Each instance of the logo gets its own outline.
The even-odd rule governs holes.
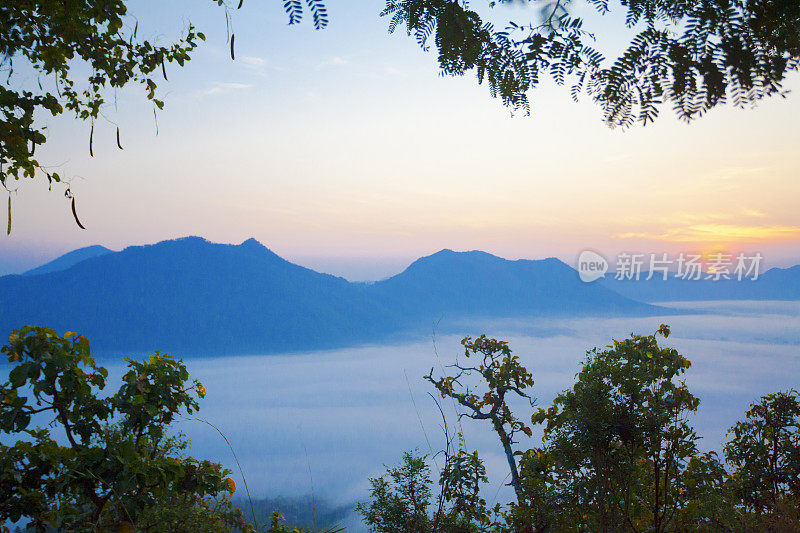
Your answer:
[[[605,274],[608,270],[608,262],[602,255],[590,250],[584,250],[579,255],[577,268],[581,281],[588,283],[604,277]]]

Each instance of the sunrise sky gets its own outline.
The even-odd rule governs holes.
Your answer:
[[[208,1],[134,2],[130,11],[140,19],[140,34],[168,41],[192,20],[209,38],[185,69],[169,68],[169,82],[159,82],[167,107],[159,114],[157,137],[151,108],[138,88],[122,91],[104,113],[121,127],[124,152],[116,149],[113,124],[101,121],[94,129],[94,159],[88,155],[89,125],[67,118],[49,121],[49,145],[36,156],[70,178],[85,231],[76,227],[61,188],[48,193],[45,183],[23,183],[13,197],[14,225],[12,236],[0,238],[0,274],[20,272],[77,247],[98,243],[114,249],[186,235],[200,235],[213,241],[238,243],[253,236],[288,260],[353,279],[375,279],[395,273],[416,257],[444,248],[485,250],[509,258],[559,257],[572,265],[581,250],[656,252],[760,251],[769,267],[800,263],[800,95],[766,101],[753,110],[718,109],[690,126],[676,121],[667,107],[656,124],[624,131],[607,129],[591,102],[572,103],[566,89],[545,85],[532,94],[533,116],[513,116],[472,77],[439,77],[435,58],[402,33],[387,35],[387,20],[378,17],[383,1],[328,1],[331,27],[315,33],[309,23],[289,28],[280,2],[249,2],[233,16],[238,58],[229,60],[223,12]],[[498,8],[497,15],[523,20],[535,15],[519,8]],[[613,50],[621,38],[614,33],[601,47]],[[786,87],[800,87],[797,76]]]

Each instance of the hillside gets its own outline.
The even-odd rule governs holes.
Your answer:
[[[447,249],[416,261],[402,273],[376,284],[355,283],[289,263],[252,238],[239,245],[214,244],[195,236],[93,256],[62,270],[33,275],[0,277],[0,299],[10,304],[0,307],[0,330],[7,331],[25,324],[44,324],[61,331],[79,331],[91,338],[96,349],[146,351],[158,348],[186,354],[223,353],[269,353],[327,348],[381,341],[409,331],[428,331],[433,319],[465,317],[628,315],[656,314],[665,310],[633,301],[596,284],[582,284],[574,270],[556,259],[510,261],[482,252],[457,253]]]
[[[537,260],[507,260],[482,251],[459,252],[443,250],[435,254],[418,259],[400,274],[375,284],[375,289],[384,300],[395,302],[409,312],[413,310],[431,317],[444,315],[508,317],[526,315],[541,315],[556,316],[653,314],[657,310],[651,306],[632,301],[600,285],[582,283],[575,270],[556,258]]]
[[[746,279],[740,280],[684,280],[674,277],[664,280],[657,276],[650,280],[624,280],[606,279],[600,282],[604,286],[632,299],[649,302],[712,300],[800,300],[800,264],[789,268],[773,268],[762,274],[755,280]]]
[[[94,245],[71,251],[45,264],[27,271],[22,275],[36,275],[65,270],[84,260],[112,253],[112,250],[99,245]]]

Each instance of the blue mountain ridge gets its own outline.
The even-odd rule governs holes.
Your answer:
[[[665,281],[660,273],[647,280],[647,273],[643,273],[638,280],[618,280],[611,276],[598,283],[629,298],[644,302],[689,301],[732,300],[784,300],[795,301],[800,300],[800,265],[787,268],[773,268],[759,275],[755,280],[745,277],[741,280],[734,279],[681,279],[671,273]]]
[[[252,238],[239,245],[215,244],[194,236],[142,246],[134,246],[82,260],[62,270],[35,275],[0,276],[0,331],[8,332],[25,324],[46,325],[60,331],[80,331],[90,339],[96,351],[147,351],[161,349],[186,355],[284,352],[331,348],[381,341],[412,331],[430,331],[431,324],[441,317],[630,316],[665,314],[670,311],[626,298],[597,283],[583,284],[574,269],[556,259],[510,261],[484,252],[455,252],[448,249],[419,259],[398,275],[376,283],[355,283],[288,262]]]
[[[86,259],[112,253],[112,250],[99,245],[94,245],[77,249],[63,255],[45,264],[27,271],[22,275],[37,275],[64,270]]]

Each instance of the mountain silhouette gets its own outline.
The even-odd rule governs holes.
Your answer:
[[[63,255],[45,264],[27,271],[22,275],[36,275],[65,270],[82,261],[110,253],[113,251],[100,245],[95,245],[77,249]]]
[[[615,314],[619,315],[652,314],[656,310],[651,306],[632,301],[600,285],[582,283],[575,270],[556,258],[537,260],[507,260],[482,251],[458,252],[446,249],[416,261],[400,274],[374,284],[374,288],[383,300],[394,302],[408,312],[424,313],[433,317],[440,314],[474,317],[508,317],[526,315],[570,316]]]
[[[665,281],[660,273],[647,281],[645,272],[639,280],[617,280],[613,278],[602,280],[601,284],[629,298],[645,302],[713,300],[800,300],[800,264],[789,268],[772,268],[754,280],[745,277],[741,280],[733,279],[711,280],[713,279],[686,280],[671,276]]]
[[[99,351],[147,351],[162,349],[186,355],[243,353],[270,353],[327,348],[382,341],[410,331],[428,331],[432,320],[442,317],[576,316],[597,315],[637,315],[661,313],[663,309],[630,300],[598,284],[583,284],[573,269],[557,259],[509,261],[483,252],[454,252],[447,249],[416,261],[398,275],[378,283],[355,283],[287,262],[252,238],[239,245],[215,244],[198,237],[187,237],[90,257],[61,270],[34,275],[13,275],[0,278],[0,331],[8,332],[25,324],[47,325],[61,332],[68,330],[84,333]]]

